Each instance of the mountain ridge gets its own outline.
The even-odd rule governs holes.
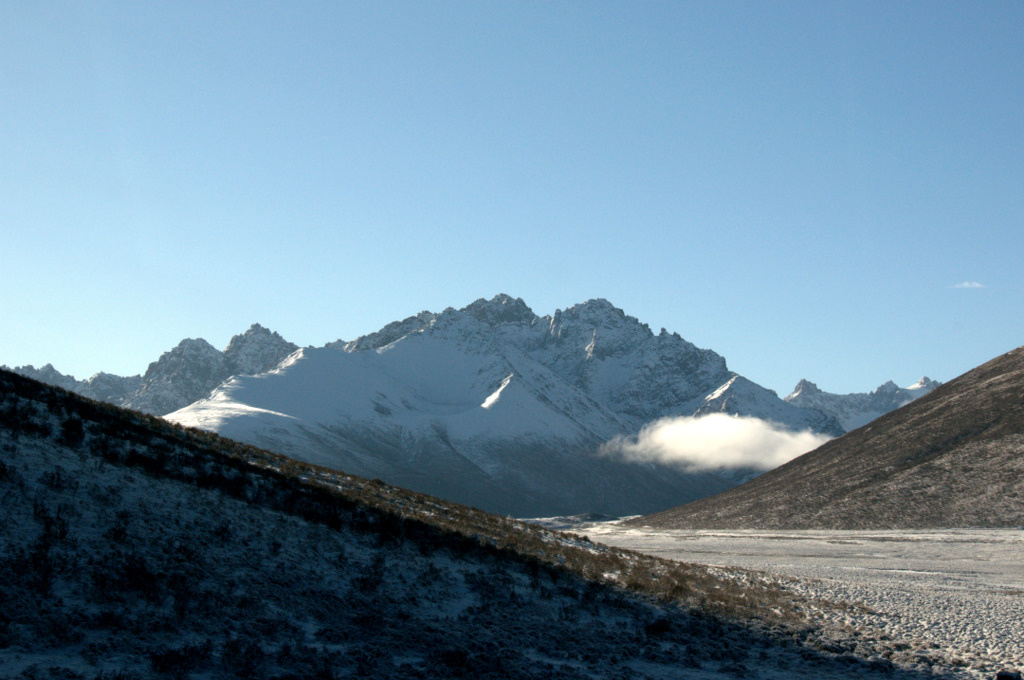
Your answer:
[[[869,393],[834,394],[823,391],[816,384],[805,379],[800,380],[792,392],[783,400],[796,405],[817,409],[836,418],[842,424],[846,431],[852,431],[887,413],[903,406],[927,394],[942,383],[923,377],[914,384],[906,388],[900,388],[892,380],[888,381]]]
[[[209,394],[214,388],[232,375],[250,375],[267,371],[299,347],[278,335],[255,322],[248,330],[232,337],[223,353],[201,338],[186,338],[149,365],[144,375],[122,376],[101,372],[85,380],[76,380],[73,376],[61,374],[49,362],[39,370],[30,365],[9,369],[18,374],[69,390],[83,396],[154,415],[164,415],[187,405]]]

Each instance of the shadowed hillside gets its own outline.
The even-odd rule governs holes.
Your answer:
[[[1024,346],[999,357],[938,388],[926,396],[732,490],[679,507],[633,520],[631,524],[664,528],[732,529],[875,528],[1008,527],[1024,525]]]
[[[886,648],[858,633],[818,627],[802,617],[805,603],[758,574],[686,565],[594,544],[585,537],[555,532],[297,461],[84,398],[0,370],[0,677],[86,679],[193,677],[283,678],[659,678],[693,674],[711,680],[745,674],[755,667],[767,678],[853,677],[875,674],[918,680],[928,674],[895,667],[881,652]]]

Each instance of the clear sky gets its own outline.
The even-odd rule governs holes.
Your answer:
[[[906,386],[924,375],[944,381],[1024,342],[1024,2],[404,2],[203,2],[0,2],[0,365],[52,364],[81,379],[100,371],[135,375],[184,337],[202,337],[219,347],[257,321],[302,346],[355,337],[422,310],[438,311],[502,292],[523,298],[539,315],[602,296],[658,331],[662,326],[725,356],[732,369],[784,395],[804,376],[832,392],[869,391],[888,378]]]

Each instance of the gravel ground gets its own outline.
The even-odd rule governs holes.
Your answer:
[[[877,638],[894,652],[906,656],[924,650],[941,655],[950,665],[975,676],[991,678],[997,669],[1024,669],[1024,529],[973,529],[910,531],[741,531],[734,532],[634,529],[611,522],[581,525],[573,529],[598,541],[682,561],[759,570],[777,575],[783,583],[811,599],[848,602],[852,607],[814,607],[818,616]]]

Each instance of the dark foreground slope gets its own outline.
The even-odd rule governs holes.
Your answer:
[[[114,679],[159,677],[326,678],[478,678],[735,677],[756,668],[763,678],[884,676],[917,679],[925,675],[894,667],[861,637],[819,629],[798,615],[801,603],[755,574],[717,572],[596,545],[583,537],[561,534],[288,459],[97,402],[5,372],[0,376],[0,677]]]
[[[634,520],[634,524],[665,528],[750,529],[998,527],[1024,526],[1024,346],[974,369],[917,400],[741,486],[709,498]]]

